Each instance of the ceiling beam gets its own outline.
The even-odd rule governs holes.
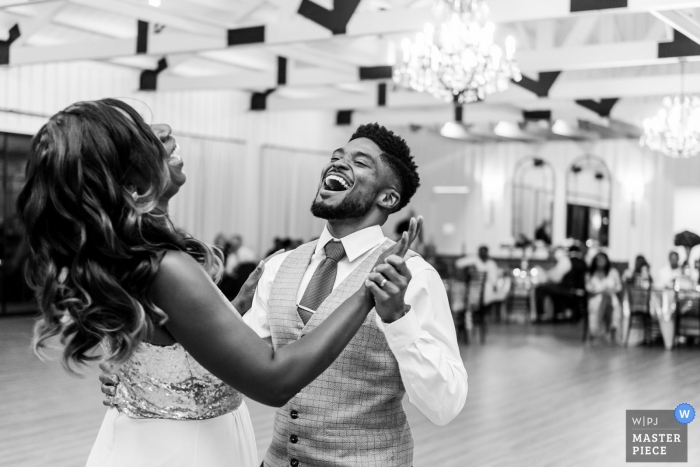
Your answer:
[[[676,95],[680,92],[680,77],[676,74],[658,76],[644,76],[573,81],[560,80],[554,83],[547,98],[541,98],[530,92],[512,84],[505,92],[489,95],[483,104],[490,105],[510,105],[526,110],[558,107],[562,104],[580,108],[580,112],[589,113],[592,117],[592,112],[576,105],[575,100],[600,100],[605,99]],[[272,102],[268,108],[280,110],[305,109],[366,109],[377,108],[377,92],[374,87],[368,87],[364,93],[360,94],[337,91],[330,98],[328,94],[316,98],[292,99],[281,96],[272,96]],[[451,108],[451,105],[435,98],[428,94],[394,89],[389,85],[386,92],[386,108],[428,108],[442,107]],[[700,93],[700,73],[686,75],[686,92],[696,94]],[[467,106],[465,110],[466,115],[471,107]]]
[[[226,33],[226,28],[217,23],[199,18],[195,19],[181,15],[171,14],[160,9],[147,6],[141,6],[126,2],[114,0],[69,0],[71,3],[117,15],[131,17],[135,19],[156,23],[194,34],[212,37],[220,37]]]
[[[587,42],[596,26],[598,25],[599,16],[584,16],[577,19],[574,26],[567,35],[562,44],[562,47],[571,47],[582,46]]]
[[[522,69],[535,71],[578,70],[638,66],[678,62],[673,58],[659,58],[659,43],[655,41],[636,41],[628,42],[590,45],[574,47],[518,52],[516,59]]]
[[[0,0],[0,8],[3,8],[15,6],[20,6],[29,4],[48,3],[52,3],[58,0],[22,0]]]
[[[650,96],[662,96],[679,94],[681,89],[681,77],[677,74],[670,75],[646,76],[585,80],[585,81],[562,81],[555,83],[549,94],[554,99],[569,99],[574,100]],[[694,94],[700,93],[700,74],[694,73],[685,76],[685,92]]]
[[[387,126],[412,124],[423,125],[430,125],[454,120],[454,109],[450,106],[443,106],[427,110],[419,108],[384,108],[364,109],[353,112],[352,118],[353,122],[361,123],[372,121],[378,121]],[[477,123],[506,120],[515,121],[521,118],[521,110],[507,106],[468,105],[463,112],[462,123],[467,125]]]
[[[22,47],[32,35],[39,31],[51,23],[54,18],[64,9],[67,3],[66,1],[59,1],[40,6],[40,13],[36,16],[31,18],[21,19],[19,22],[21,35],[13,44],[14,48]]]
[[[572,70],[650,65],[664,63],[674,63],[678,60],[674,58],[658,58],[658,43],[650,41],[642,41],[616,44],[602,44],[551,50],[520,52],[519,59],[522,68],[529,70],[539,70],[547,76],[551,70]],[[362,78],[358,68],[351,69],[305,68],[292,68],[287,86],[314,86],[347,84],[360,82]],[[249,89],[249,84],[259,78],[264,84],[274,77],[272,71],[266,73],[242,75],[220,76],[209,78],[195,78],[173,77],[172,82],[173,89],[219,89]],[[577,95],[576,99],[589,99],[597,97],[619,97],[615,92],[611,95],[599,96],[593,93],[588,93],[581,96]],[[616,80],[606,79],[590,81],[597,85]],[[384,74],[370,77],[370,79],[385,79],[389,76]],[[499,99],[499,94],[491,96],[486,100]],[[700,56],[688,57],[693,61],[700,60]],[[634,90],[630,95],[645,95]],[[268,86],[262,84],[252,89],[259,89]],[[155,45],[149,50],[160,50]],[[12,61],[20,59],[13,55]],[[104,53],[100,49],[94,53]],[[558,83],[553,83],[556,89]],[[511,88],[517,85],[511,83]],[[653,89],[646,90],[653,93]],[[521,86],[527,83],[521,82]]]
[[[325,52],[316,50],[304,44],[293,44],[289,45],[270,46],[266,50],[278,55],[285,56],[290,59],[336,71],[350,73],[354,73],[357,68],[353,65],[343,61],[341,55],[335,55]]]
[[[277,78],[275,73],[267,72],[257,72],[251,71],[229,75],[222,75],[207,77],[185,77],[177,76],[172,74],[161,76],[158,81],[158,91],[186,90],[195,90],[199,89],[203,90],[218,89],[237,89],[260,92],[276,86],[277,82]]]
[[[647,12],[651,10],[666,10],[700,8],[700,1],[694,0],[627,0],[627,6],[598,10],[576,11],[572,12],[572,0],[539,0],[535,2],[516,0],[490,0],[489,5],[493,21],[497,23],[528,21],[561,18],[573,15],[591,15]],[[601,4],[610,4],[612,0],[603,0]]]
[[[699,23],[682,11],[670,10],[664,11],[652,10],[651,12],[654,16],[700,45],[700,23]]]
[[[659,58],[659,43],[655,41],[635,41],[619,43],[588,45],[578,47],[558,48],[539,50],[525,50],[518,52],[517,60],[521,68],[530,72],[608,68],[650,65],[676,62],[675,57]],[[136,52],[135,39],[106,39],[78,45],[74,44],[36,47],[12,47],[11,64],[24,64],[76,60],[99,60],[134,55]],[[189,34],[163,31],[159,34],[149,33],[148,46],[148,53],[158,56],[173,54],[231,50],[227,46],[226,37],[213,38],[194,36]],[[290,57],[320,65],[329,54],[306,47],[295,48],[287,45],[275,45],[269,47]],[[339,60],[326,67],[338,71],[349,70],[343,62]],[[255,51],[250,47],[241,47],[239,51]],[[700,60],[700,56],[694,57],[690,56],[689,60]]]
[[[29,47],[12,48],[10,65],[14,65],[81,60],[103,60],[137,55],[137,38],[126,39],[109,39],[89,41],[78,44],[64,44],[53,46]],[[190,34],[165,32],[158,34],[148,33],[148,55],[165,56],[172,54],[191,53],[207,50],[226,49],[226,37],[215,38],[196,36]]]

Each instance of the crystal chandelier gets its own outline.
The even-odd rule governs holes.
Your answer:
[[[666,97],[663,102],[663,106],[658,112],[656,116],[644,120],[644,134],[641,138],[640,144],[674,158],[688,158],[700,154],[700,98],[696,96],[686,96],[683,90],[684,62],[681,62],[681,95],[674,97]]]
[[[467,103],[483,99],[490,94],[506,90],[511,79],[519,82],[522,76],[514,58],[516,48],[515,39],[510,35],[505,42],[505,53],[494,41],[495,25],[488,20],[489,10],[485,0],[436,0],[434,12],[439,21],[437,28],[429,22],[412,43],[407,37],[401,42],[401,51],[394,67],[393,78],[396,83],[420,92],[428,92],[437,98],[450,102]]]

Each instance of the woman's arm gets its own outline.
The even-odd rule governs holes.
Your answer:
[[[592,275],[588,273],[586,273],[585,278],[585,287],[586,291],[590,294],[594,294],[598,293],[595,286]]]
[[[165,326],[175,338],[199,363],[216,376],[252,399],[268,405],[281,406],[329,367],[353,337],[374,305],[364,286],[342,304],[316,328],[297,341],[274,350],[264,342],[247,326],[196,261],[183,252],[168,252],[164,257],[151,290],[155,304],[165,311],[169,318]],[[408,248],[408,234],[392,251],[403,255]],[[408,280],[387,288],[399,294],[404,293]]]
[[[622,291],[622,280],[621,282],[620,276],[617,270],[613,268],[611,268],[610,273],[612,288],[611,292],[614,293],[618,293]]]

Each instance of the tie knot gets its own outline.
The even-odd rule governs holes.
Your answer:
[[[325,245],[324,250],[327,258],[333,259],[336,263],[340,261],[345,255],[345,251],[342,242],[336,241],[330,241]]]

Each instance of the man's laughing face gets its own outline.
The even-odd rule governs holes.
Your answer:
[[[314,216],[328,220],[354,219],[364,216],[373,206],[380,191],[385,188],[390,169],[386,167],[381,158],[382,151],[374,142],[366,138],[358,138],[348,143],[342,148],[337,149],[332,155],[330,163],[323,168],[317,194],[310,210]]]

